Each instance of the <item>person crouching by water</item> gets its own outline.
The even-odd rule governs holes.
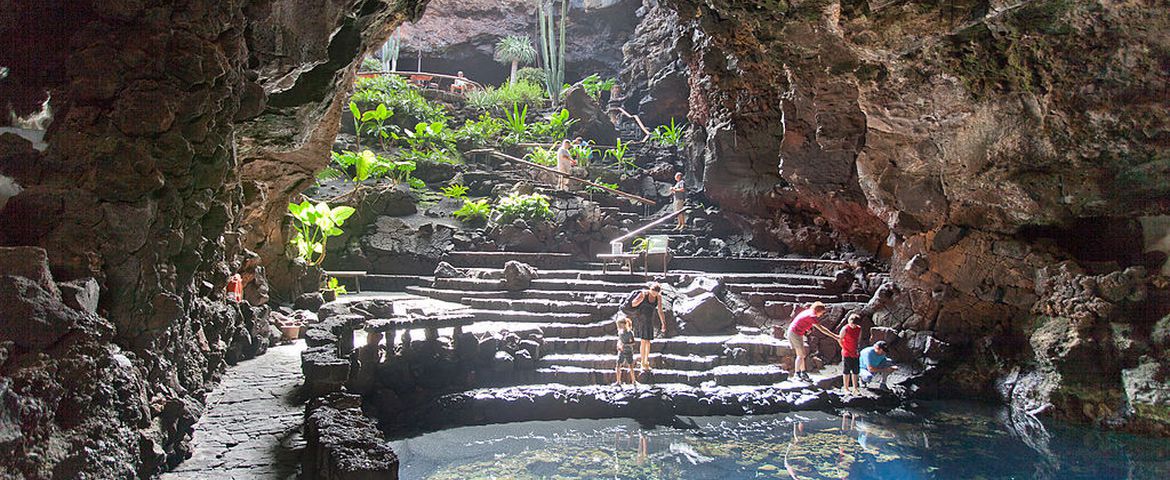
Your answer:
[[[616,365],[616,384],[622,385],[622,372],[623,368],[628,369],[630,384],[637,385],[634,372],[633,361],[633,353],[635,341],[635,337],[632,328],[632,321],[628,318],[623,318],[617,322],[618,329],[617,350],[618,355]]]
[[[829,331],[818,324],[818,317],[825,313],[827,309],[821,302],[814,302],[812,306],[802,311],[795,316],[787,329],[786,338],[796,353],[796,359],[794,363],[794,376],[798,379],[807,382],[812,382],[806,371],[806,362],[808,354],[808,348],[805,343],[805,338],[814,327],[819,327],[823,332]]]
[[[872,346],[863,349],[860,353],[860,380],[868,387],[871,381],[875,379],[879,380],[879,389],[885,390],[887,377],[891,373],[897,369],[893,361],[888,359],[888,347],[886,341],[878,341]]]
[[[666,323],[662,304],[661,285],[653,281],[646,289],[636,292],[629,300],[629,305],[635,313],[635,335],[640,341],[640,362],[643,372],[650,372],[650,366],[648,358],[650,351],[650,343],[654,336],[655,326],[654,317],[657,316],[664,332],[666,331]]]

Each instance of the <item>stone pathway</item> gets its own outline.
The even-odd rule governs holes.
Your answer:
[[[192,442],[193,456],[172,471],[161,476],[162,480],[291,479],[296,478],[299,471],[299,456],[305,444],[301,436],[303,403],[298,396],[298,388],[303,382],[299,354],[305,347],[303,340],[293,344],[270,348],[266,354],[228,369],[220,385],[209,395],[206,414],[196,423]]]

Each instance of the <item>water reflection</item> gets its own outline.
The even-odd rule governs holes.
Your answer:
[[[880,415],[846,411],[839,415],[812,412],[778,416],[689,418],[672,426],[644,426],[627,419],[532,422],[451,429],[392,442],[402,461],[401,479],[532,478],[742,479],[751,478],[814,479],[879,479],[1022,478],[1054,479],[1105,478],[1170,478],[1170,442],[1056,425],[1047,425],[1033,417],[1020,417],[971,405],[937,404],[918,412],[895,412]]]

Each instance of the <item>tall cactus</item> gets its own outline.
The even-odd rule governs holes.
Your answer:
[[[401,46],[401,42],[396,33],[394,34],[382,45],[379,52],[379,56],[382,63],[384,71],[396,71]]]
[[[542,57],[542,67],[546,74],[545,82],[547,90],[554,105],[559,104],[561,90],[564,83],[565,63],[566,25],[569,5],[567,0],[560,0],[561,6],[561,16],[558,33],[553,6],[554,0],[541,1],[537,12],[540,31],[539,37]]]

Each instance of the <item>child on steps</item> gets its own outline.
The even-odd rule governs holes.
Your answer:
[[[847,319],[847,323],[841,328],[839,334],[834,334],[824,328],[824,333],[835,339],[842,348],[842,394],[848,394],[852,391],[853,395],[860,395],[858,377],[860,370],[860,356],[858,347],[861,331],[859,323],[861,317],[857,314],[850,314]]]
[[[617,322],[618,329],[617,350],[618,356],[616,364],[616,385],[622,385],[622,369],[626,368],[629,372],[630,383],[637,386],[633,366],[633,354],[635,339],[632,329],[632,321],[628,317],[622,319]]]

